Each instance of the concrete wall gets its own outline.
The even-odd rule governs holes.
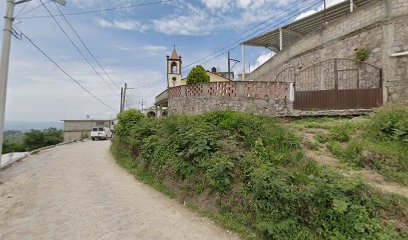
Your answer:
[[[91,134],[92,128],[96,126],[101,126],[110,127],[110,120],[68,120],[64,121],[64,141],[81,140],[84,138],[89,138]]]
[[[323,30],[310,34],[288,48],[281,51],[271,59],[251,73],[246,80],[265,81],[294,81],[293,74],[281,74],[277,80],[278,74],[283,70],[292,66],[295,70],[295,74],[308,67],[321,61],[336,58],[344,58],[353,59],[356,48],[365,47],[369,49],[370,53],[369,57],[366,62],[384,69],[384,100],[391,102],[408,103],[408,56],[404,56],[396,58],[389,57],[391,54],[397,52],[408,51],[408,0],[381,0],[366,7],[357,9],[352,13],[334,22],[329,23]]]

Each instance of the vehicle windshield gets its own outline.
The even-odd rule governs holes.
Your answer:
[[[104,128],[99,128],[99,131],[104,131]]]
[[[98,131],[98,128],[93,128],[92,132],[93,131]]]

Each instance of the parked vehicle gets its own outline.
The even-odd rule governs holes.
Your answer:
[[[110,139],[112,137],[112,133],[109,127],[100,127],[94,127],[92,130],[91,134],[91,138],[93,141],[96,140],[103,140]]]

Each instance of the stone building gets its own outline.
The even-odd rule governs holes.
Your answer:
[[[317,77],[309,77],[309,81],[314,81],[318,83],[318,90],[332,89],[332,86],[325,86],[324,81],[328,79],[323,72],[333,70],[334,64],[325,62],[336,59],[355,59],[356,51],[363,48],[367,49],[369,54],[366,63],[381,69],[381,82],[380,86],[384,103],[408,103],[408,0],[352,0],[346,1],[299,20],[243,42],[241,46],[254,46],[272,49],[276,54],[267,62],[246,76],[246,80],[267,81],[284,81],[295,82],[308,73],[311,74],[311,67],[321,74]],[[364,70],[357,72],[359,65],[348,62],[349,66],[338,66],[338,71],[344,71],[338,75],[339,84],[351,85],[354,89],[367,83],[367,79]],[[358,87],[356,82],[361,81]]]
[[[250,46],[267,48],[276,53],[271,59],[250,73],[241,74],[241,81],[222,82],[185,86],[185,84],[173,85],[156,97],[156,105],[168,107],[168,114],[197,114],[213,110],[230,109],[240,111],[289,116],[300,115],[322,115],[351,114],[368,111],[387,103],[408,103],[408,0],[351,0],[340,3],[241,43],[243,48],[243,63],[245,56],[245,46]],[[368,57],[361,61],[356,59],[356,52],[366,53]]]
[[[101,126],[108,127],[112,129],[114,125],[114,120],[102,119],[94,120],[96,119],[88,119],[86,120],[62,120],[64,123],[64,141],[81,140],[85,138],[89,138],[93,127],[97,126]]]

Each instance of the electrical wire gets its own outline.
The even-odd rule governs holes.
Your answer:
[[[22,16],[34,11],[43,6],[41,4],[31,9],[26,11],[26,12],[19,14],[21,15],[17,14],[15,18],[18,19]],[[51,2],[51,0],[47,0],[49,1],[45,2],[46,5]],[[22,12],[21,10],[20,12]]]
[[[93,70],[102,80],[115,94],[115,95],[120,96],[105,80],[100,74],[93,66],[84,54],[75,43],[72,39],[62,27],[60,24],[52,14],[51,12],[42,0],[40,0],[40,1],[49,14],[50,14],[60,29],[69,40],[71,43],[81,55],[88,64]]]
[[[70,75],[55,61],[44,51],[25,34],[19,30],[21,32],[21,36],[22,36],[26,39],[40,52],[51,62],[60,70],[71,80],[77,84],[79,86],[87,93],[95,99],[111,110],[116,111],[115,109],[110,106],[102,100],[96,96],[89,90],[78,81],[75,79]]]
[[[222,48],[217,49],[213,52],[210,54],[191,63],[183,67],[183,69],[187,68],[208,58],[216,54],[220,51],[224,50],[239,43],[243,40],[258,33],[264,29],[271,26],[273,23],[272,27],[280,24],[286,21],[288,17],[293,17],[293,15],[300,13],[297,11],[293,13],[290,13],[292,14],[286,16],[286,17],[268,24],[259,29],[255,31],[252,27],[248,30],[241,33],[239,34],[241,35],[253,31],[255,32],[253,32],[245,36],[240,38],[232,43]],[[256,25],[255,28],[264,24],[269,21],[282,15],[293,9],[294,9],[294,7],[290,7],[277,15],[262,22]],[[306,9],[302,11],[308,10],[311,7],[315,6],[316,3],[320,2],[320,0],[317,0],[308,5]],[[217,57],[218,57],[224,54],[229,51],[226,51],[221,54],[217,55]],[[303,3],[309,0],[303,0],[302,3]],[[214,58],[210,59],[213,60]]]
[[[58,6],[57,3],[54,2],[55,5],[58,10],[63,17],[65,21],[70,27],[71,29],[75,34],[87,51],[98,65],[109,79],[116,87],[120,88],[120,86],[115,82],[113,80],[110,75],[109,75],[105,69],[96,58],[92,52],[90,50],[78,33],[72,25],[65,16],[64,14]]]
[[[169,2],[178,1],[176,0],[161,0],[163,1],[158,1],[146,3],[134,4],[123,6],[108,8],[103,9],[91,10],[81,12],[65,13],[65,16],[76,16],[80,15],[98,13],[110,11],[121,10],[145,6],[161,4]],[[57,15],[48,16],[50,15],[34,16],[22,17],[19,19],[34,19],[41,18],[58,17],[63,15],[61,14],[55,14]]]

